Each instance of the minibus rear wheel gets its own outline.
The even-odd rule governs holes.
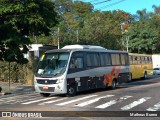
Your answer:
[[[116,87],[117,83],[116,79],[113,79],[112,84],[110,88],[112,90],[116,89],[117,85]]]
[[[50,93],[40,93],[41,96],[45,97],[49,97],[50,95]]]
[[[129,76],[129,80],[126,82],[128,83],[132,81],[132,73],[130,73]]]

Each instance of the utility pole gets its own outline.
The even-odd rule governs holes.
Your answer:
[[[37,39],[35,34],[34,33],[33,31],[33,38],[35,41],[37,45]]]
[[[79,41],[79,32],[77,28],[77,44]]]
[[[60,49],[59,40],[60,39],[59,36],[59,32],[60,30],[58,26],[58,49]]]
[[[11,68],[10,62],[9,60],[9,90],[10,88],[10,81],[11,73],[10,66]]]
[[[126,42],[127,51],[128,53],[128,49],[129,45],[128,47],[129,36],[126,36],[126,40],[127,44]]]

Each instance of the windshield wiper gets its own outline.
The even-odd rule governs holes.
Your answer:
[[[39,74],[40,77],[45,78],[51,78],[53,76],[44,74]]]
[[[56,76],[61,73],[56,73],[52,75]]]

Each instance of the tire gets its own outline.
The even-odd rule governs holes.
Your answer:
[[[76,89],[76,85],[74,84],[70,85],[67,89],[67,96],[72,97],[76,95],[77,91]]]
[[[141,78],[146,79],[147,77],[147,72],[145,72],[143,77]]]
[[[112,85],[110,88],[112,90],[116,89],[116,80],[114,79],[113,78]]]
[[[2,88],[0,86],[0,94],[2,92]]]
[[[50,93],[40,93],[41,96],[45,97],[49,97],[50,95]]]
[[[127,82],[131,82],[132,80],[132,74],[130,72],[129,81]]]

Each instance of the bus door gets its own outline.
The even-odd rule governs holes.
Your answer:
[[[89,77],[87,81],[87,85],[88,89],[93,89],[98,87],[98,81],[100,78],[98,71],[99,72],[98,68],[100,67],[100,62],[99,53],[93,52],[87,52],[86,55],[86,66],[88,73],[88,77]]]
[[[76,86],[78,91],[88,90],[87,89],[87,85],[86,80],[87,82],[88,76],[87,78],[85,74],[87,73],[84,74],[85,70],[84,61],[84,53],[80,51],[76,51],[78,52],[73,52],[71,57],[69,65],[68,74],[71,74],[72,78],[71,78],[72,80],[70,81],[68,78],[67,83],[71,84],[73,84],[69,82],[73,82],[74,82],[74,83]]]

